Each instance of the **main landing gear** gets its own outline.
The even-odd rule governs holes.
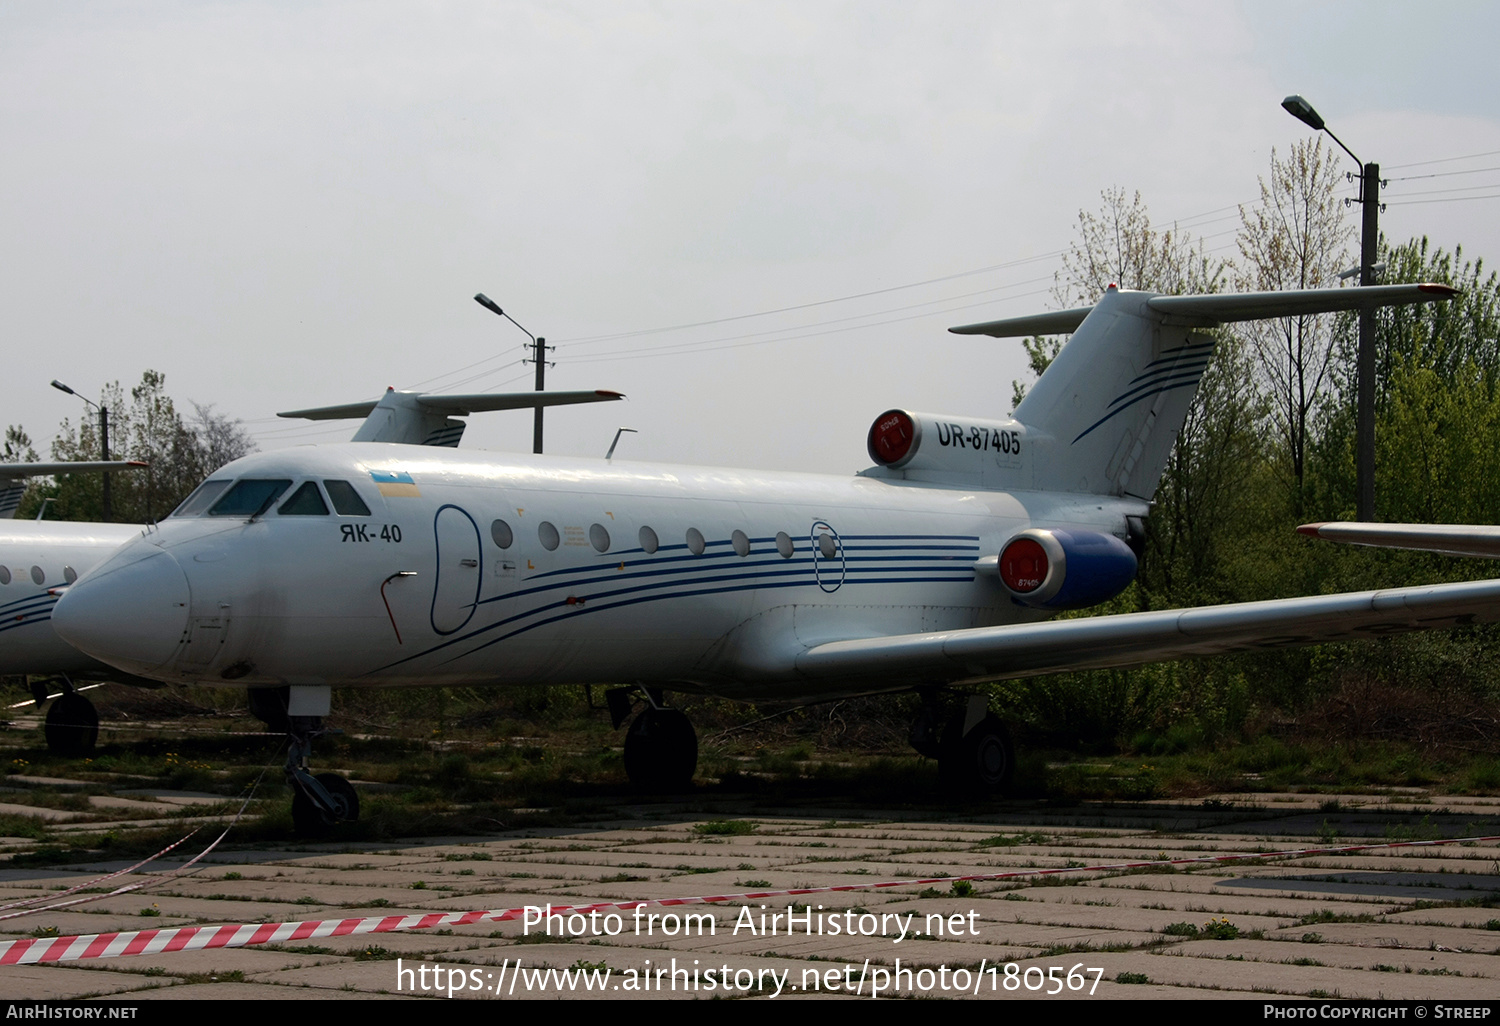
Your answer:
[[[357,821],[359,813],[359,798],[353,786],[343,777],[333,773],[313,774],[308,770],[313,739],[331,732],[323,727],[321,715],[304,715],[290,703],[290,688],[251,689],[247,692],[251,712],[273,733],[285,733],[290,737],[284,775],[293,794],[291,810],[294,830],[299,836],[319,836],[327,833],[339,823]]]
[[[1008,732],[1000,719],[988,711],[985,699],[981,696],[970,696],[963,711],[944,717],[937,707],[935,694],[925,690],[923,710],[911,727],[910,742],[918,752],[938,761],[940,780],[946,790],[969,795],[991,795],[1005,793],[1014,775],[1015,749]]]
[[[97,743],[99,719],[93,704],[75,689],[70,679],[65,674],[57,678],[63,689],[63,694],[54,700],[45,717],[44,735],[49,751],[55,755],[71,758],[91,757]],[[30,687],[38,708],[47,700],[50,680],[33,681]]]
[[[624,753],[625,768],[631,783],[640,790],[654,792],[682,791],[690,789],[698,752],[696,735],[691,723],[682,711],[664,706],[661,689],[624,687],[608,690],[606,696],[613,724],[617,729],[631,713],[638,692],[644,694],[646,705],[634,718],[626,734]]]

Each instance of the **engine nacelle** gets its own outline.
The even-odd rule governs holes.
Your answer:
[[[1003,585],[1017,602],[1034,608],[1067,609],[1091,606],[1112,598],[1128,586],[1136,574],[1137,562],[1135,555],[1124,541],[1110,534],[1080,529],[1028,529],[1011,538],[1002,548],[998,558],[998,574]]]
[[[1015,420],[997,421],[919,413],[896,409],[887,411],[875,419],[867,436],[867,448],[870,456],[878,465],[894,470],[952,472],[983,475],[1000,470],[1013,470],[1021,467],[1026,427]]]

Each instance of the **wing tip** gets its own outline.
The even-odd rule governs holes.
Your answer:
[[[1438,283],[1420,283],[1417,287],[1420,292],[1446,299],[1462,295],[1462,290],[1449,285]]]
[[[1301,525],[1296,528],[1297,533],[1311,537],[1320,537],[1320,529],[1326,525],[1326,522],[1313,523]]]

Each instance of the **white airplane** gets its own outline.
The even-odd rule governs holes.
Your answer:
[[[1009,419],[990,420],[892,410],[876,418],[866,438],[875,467],[847,477],[465,452],[374,444],[321,445],[252,455],[216,471],[171,517],[123,547],[66,591],[54,613],[59,634],[85,652],[137,675],[167,681],[288,690],[294,817],[303,828],[357,815],[357,799],[343,778],[305,769],[332,687],[618,683],[610,698],[618,726],[637,691],[645,700],[626,737],[625,768],[638,785],[670,788],[689,782],[696,762],[696,737],[684,714],[665,705],[664,692],[700,692],[747,700],[805,700],[918,688],[930,700],[912,740],[955,783],[1003,789],[1015,761],[1005,726],[976,699],[951,718],[938,716],[934,692],[948,685],[1435,627],[1500,615],[1499,581],[1037,623],[1060,610],[1094,605],[1122,591],[1134,577],[1142,519],[1215,342],[1204,330],[1222,322],[1446,299],[1455,291],[1442,285],[1401,285],[1282,293],[1170,297],[1110,288],[1094,307],[952,329],[1001,337],[1072,331],[1072,338]]]
[[[13,520],[27,478],[44,475],[144,468],[142,461],[77,461],[67,462],[0,464],[0,675],[33,676],[32,691],[38,707],[47,700],[51,682],[60,683],[62,692],[48,710],[44,731],[50,751],[77,757],[91,752],[97,739],[98,716],[91,702],[73,688],[75,679],[158,685],[86,655],[57,636],[50,615],[61,591],[131,538],[143,533],[140,524]],[[624,396],[606,390],[445,395],[389,390],[378,400],[284,413],[279,416],[315,419],[364,418],[354,440],[457,447],[466,423],[451,418],[475,412],[612,401]]]
[[[43,730],[50,749],[60,754],[84,754],[93,748],[99,721],[91,703],[74,689],[73,677],[86,677],[98,680],[127,680],[131,676],[80,652],[58,639],[50,624],[50,610],[56,598],[50,590],[68,584],[139,531],[134,525],[14,520],[28,478],[55,474],[103,472],[147,467],[143,461],[113,460],[15,463],[0,464],[0,675],[36,674],[57,680],[63,690],[49,710]],[[31,688],[38,707],[48,698],[48,680],[37,680]]]

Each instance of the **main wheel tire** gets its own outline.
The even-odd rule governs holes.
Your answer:
[[[697,758],[696,734],[689,719],[680,710],[647,708],[632,721],[625,738],[624,759],[627,776],[637,788],[648,791],[678,791],[690,788]]]
[[[72,758],[90,756],[95,749],[98,733],[98,715],[91,702],[78,693],[67,693],[55,700],[45,716],[44,734],[49,751],[55,755]]]
[[[328,793],[334,804],[332,812],[323,810],[298,787],[295,791],[292,804],[292,815],[294,830],[299,836],[319,836],[327,833],[336,823],[357,821],[359,813],[359,799],[356,791],[346,779],[336,773],[317,774],[316,779]]]
[[[1000,719],[993,714],[988,714],[966,735],[962,733],[964,717],[960,714],[949,720],[943,734],[939,771],[945,786],[968,794],[1002,794],[1009,788],[1014,773],[1015,751],[1008,732]]]

